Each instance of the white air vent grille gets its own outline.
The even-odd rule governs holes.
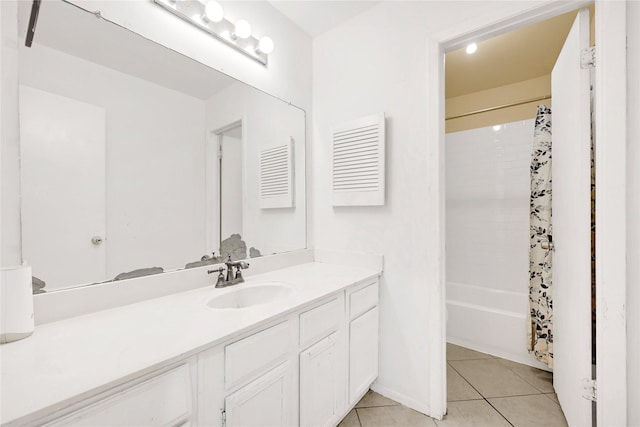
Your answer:
[[[371,205],[384,205],[385,184],[384,180],[385,174],[385,125],[384,112],[344,123],[334,127],[333,132],[333,206]]]
[[[293,207],[293,139],[291,139],[290,144],[287,144],[263,150],[260,157],[260,208],[284,208]]]

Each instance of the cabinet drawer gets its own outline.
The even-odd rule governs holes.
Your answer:
[[[283,361],[288,357],[292,339],[290,322],[287,321],[262,331],[229,345],[225,349],[225,388],[228,390],[251,380],[264,371]]]
[[[377,305],[378,301],[378,284],[377,281],[350,294],[349,303],[350,311],[349,309],[350,317],[350,321]]]
[[[88,407],[75,412],[65,418],[52,422],[47,426],[130,426],[134,425],[155,426],[180,425],[187,423],[192,411],[191,380],[189,366],[183,365],[171,371],[132,387],[112,397],[108,398]]]
[[[325,337],[337,330],[342,321],[344,309],[342,294],[330,301],[322,305],[305,312],[300,315],[300,347],[305,348]]]

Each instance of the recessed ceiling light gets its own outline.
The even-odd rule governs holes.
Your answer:
[[[466,53],[468,54],[472,54],[476,52],[478,47],[476,43],[470,43],[466,48]]]
[[[494,125],[493,128],[494,132],[495,130],[496,132],[501,130],[502,126],[500,125]]]

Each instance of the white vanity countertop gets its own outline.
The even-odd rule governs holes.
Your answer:
[[[382,272],[367,268],[312,262],[246,278],[246,283],[218,290],[212,286],[38,326],[31,337],[0,346],[1,369],[0,390],[0,423],[32,420],[100,392],[151,367],[157,368],[192,355],[206,348],[225,341],[264,322],[273,319],[356,283],[378,276]],[[207,307],[206,302],[213,296],[248,284],[267,281],[277,281],[291,285],[294,291],[286,297],[276,302],[244,309],[215,310]]]

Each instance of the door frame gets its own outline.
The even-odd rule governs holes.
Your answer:
[[[596,375],[598,380],[597,425],[626,425],[627,408],[626,385],[626,167],[626,3],[595,0],[597,61],[595,76],[595,101],[597,179],[598,197],[596,204],[596,252],[596,297],[597,307],[596,348],[597,360]],[[485,15],[461,23],[427,39],[427,94],[435,94],[427,97],[427,141],[438,141],[427,145],[427,166],[426,170],[427,192],[427,252],[425,281],[430,284],[427,305],[429,315],[428,342],[430,347],[428,365],[429,400],[428,405],[431,416],[442,420],[447,408],[446,393],[446,343],[445,154],[444,56],[447,51],[458,49],[473,41],[488,38],[577,9],[589,6],[593,1],[554,2],[546,1],[518,13],[497,19],[489,24]],[[607,144],[597,143],[606,140]]]
[[[219,251],[220,242],[224,239],[220,235],[220,209],[218,205],[221,197],[220,193],[218,148],[221,135],[229,130],[240,126],[242,134],[241,143],[241,149],[242,189],[243,195],[247,193],[245,176],[246,160],[246,118],[244,114],[236,119],[227,122],[224,125],[218,126],[207,132],[205,162],[205,177],[206,181],[205,185],[206,215],[206,252],[210,253],[214,251]],[[244,196],[243,198],[243,228],[246,223],[246,204]],[[242,238],[245,239],[244,230],[241,231]]]

